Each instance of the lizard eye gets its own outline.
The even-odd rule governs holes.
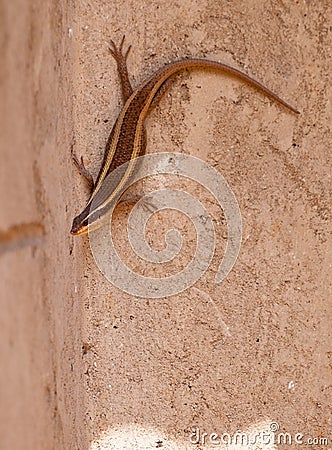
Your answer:
[[[79,234],[80,230],[82,230],[82,228],[84,228],[88,226],[88,219],[81,221],[79,216],[77,216],[73,221],[72,227],[71,230],[71,234]]]

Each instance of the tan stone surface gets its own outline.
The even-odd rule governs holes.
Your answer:
[[[331,234],[330,217],[331,191],[331,6],[329,1],[259,1],[105,2],[100,0],[81,2],[29,1],[1,2],[0,127],[1,156],[0,177],[1,218],[0,249],[1,296],[0,341],[2,368],[0,375],[0,448],[5,450],[129,448],[197,448],[188,440],[193,427],[209,434],[268,429],[273,421],[279,424],[280,431],[330,439],[329,446],[321,444],[311,448],[328,448],[332,446],[331,303]],[[180,76],[147,120],[148,152],[177,151],[200,157],[219,170],[229,183],[239,203],[243,222],[243,241],[239,258],[227,280],[216,286],[212,280],[223,253],[226,228],[218,209],[202,189],[198,190],[217,226],[218,246],[212,266],[195,287],[211,295],[214,305],[193,289],[171,298],[156,300],[134,298],[113,287],[98,270],[91,254],[87,237],[70,237],[71,219],[83,208],[88,194],[70,159],[71,144],[95,175],[98,171],[105,141],[122,104],[115,65],[107,50],[110,38],[118,42],[124,33],[133,46],[128,63],[134,87],[162,65],[182,56],[208,57],[231,64],[254,76],[302,111],[298,118],[243,83],[222,75],[189,72]],[[129,251],[124,234],[125,208],[117,214],[113,230],[121,254],[128,259]],[[152,223],[148,234],[156,248],[162,241],[162,230],[169,225],[165,216]],[[147,275],[149,267],[129,256],[132,266]],[[191,237],[190,225],[176,215],[185,232]],[[172,270],[179,270],[181,261],[173,263]],[[193,252],[186,244],[185,257]]]

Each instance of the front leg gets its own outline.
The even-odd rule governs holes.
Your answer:
[[[91,194],[94,188],[94,181],[92,176],[88,170],[86,168],[83,162],[83,158],[82,156],[80,161],[74,151],[73,146],[72,144],[71,149],[71,154],[73,161],[79,172],[85,178],[89,188]]]

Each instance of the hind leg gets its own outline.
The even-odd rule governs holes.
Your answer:
[[[129,98],[133,91],[129,78],[127,66],[127,58],[131,48],[129,45],[127,49],[123,54],[123,46],[125,38],[124,35],[118,48],[115,44],[111,39],[111,47],[109,47],[109,51],[117,63],[117,67],[122,89],[123,102],[126,102],[128,98]]]

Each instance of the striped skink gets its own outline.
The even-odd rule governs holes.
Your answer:
[[[228,73],[252,85],[293,112],[299,114],[297,110],[259,82],[237,69],[219,62],[202,59],[185,59],[170,63],[158,70],[144,82],[133,92],[129,79],[126,61],[130,48],[123,54],[124,37],[118,49],[112,40],[110,51],[116,61],[121,82],[123,98],[125,103],[114,125],[107,142],[103,162],[95,183],[81,161],[73,154],[74,161],[80,172],[87,178],[92,190],[89,201],[83,211],[74,218],[70,234],[77,235],[86,233],[90,230],[99,226],[102,217],[114,204],[115,200],[118,200],[118,193],[128,182],[135,168],[135,158],[142,156],[145,152],[146,143],[144,121],[152,104],[159,100],[172,80],[174,75],[185,69],[209,69]],[[113,185],[108,185],[107,176],[115,169],[123,164],[129,162],[119,178]]]

